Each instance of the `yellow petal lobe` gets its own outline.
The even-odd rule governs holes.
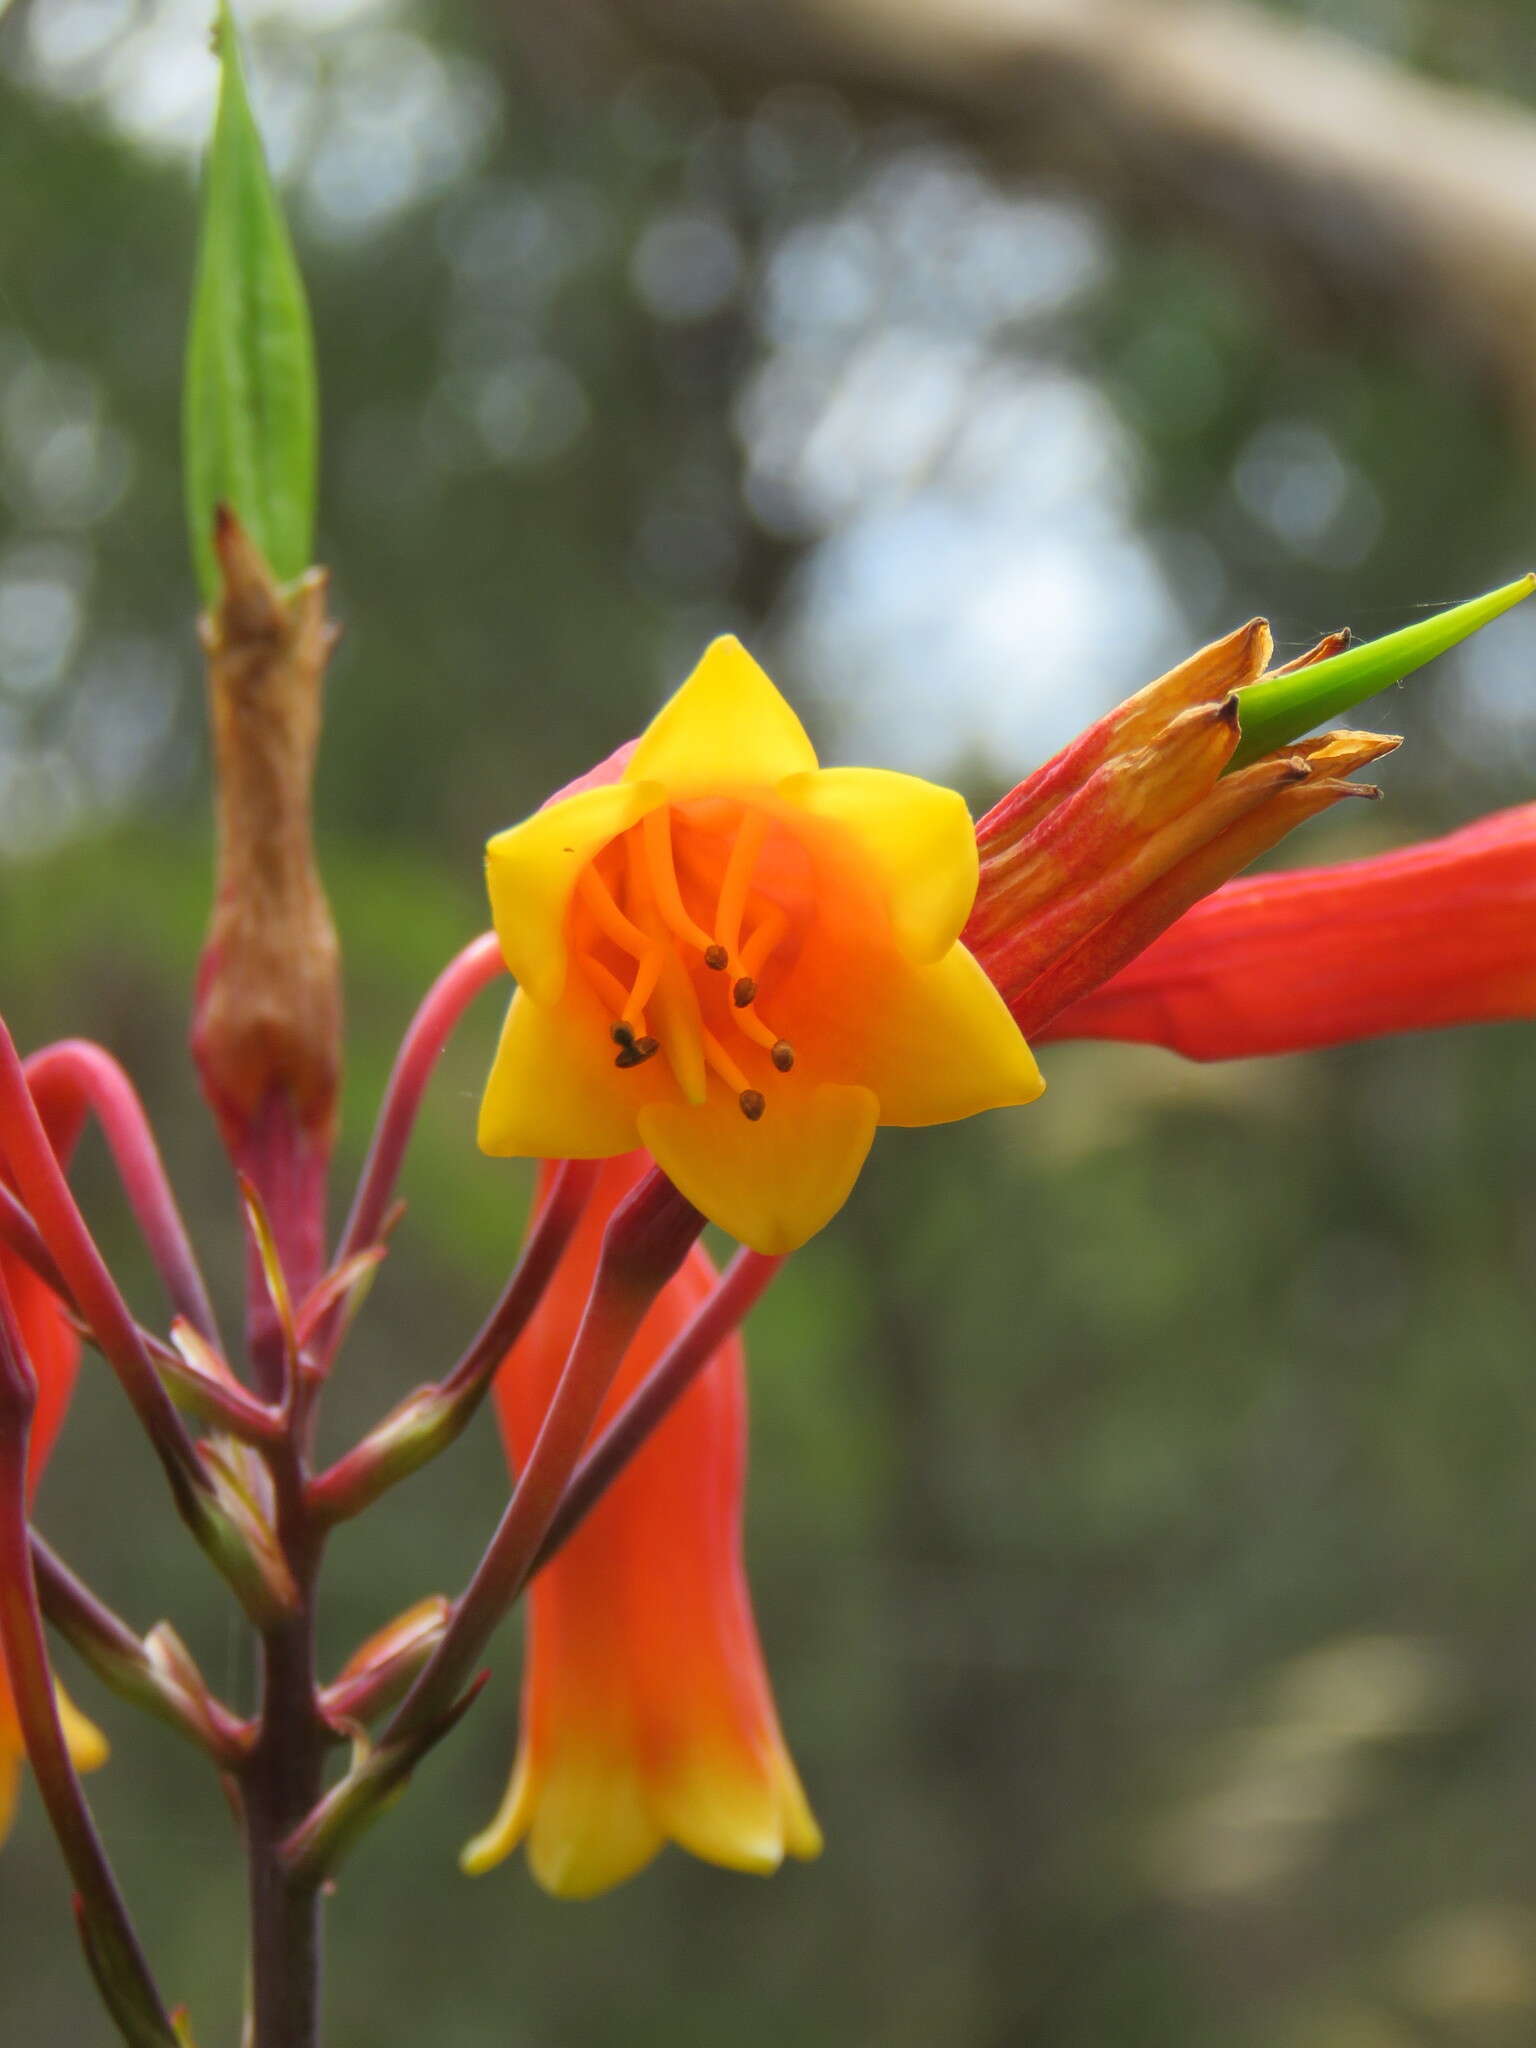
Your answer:
[[[868,1153],[878,1117],[878,1098],[869,1087],[800,1081],[778,1093],[758,1122],[747,1121],[735,1099],[717,1092],[698,1108],[670,1101],[654,1101],[638,1112],[639,1137],[654,1159],[691,1203],[742,1243],[769,1255],[787,1254],[817,1232],[843,1205]]]
[[[979,869],[974,827],[964,799],[956,792],[910,775],[878,769],[847,767],[794,776],[781,785],[779,795],[805,812],[845,828],[878,881],[889,906],[893,937],[907,957],[918,964],[936,961],[955,943],[975,901]]]
[[[524,1751],[514,1769],[502,1806],[490,1825],[461,1851],[460,1868],[467,1876],[487,1875],[527,1839],[530,1869],[541,1888],[560,1899],[589,1899],[622,1883],[650,1863],[665,1841],[648,1808],[643,1788],[634,1772],[617,1759],[606,1764],[596,1755],[586,1764],[568,1752],[554,1769],[537,1774]]]
[[[87,1773],[100,1768],[109,1758],[110,1748],[106,1737],[72,1702],[61,1685],[56,1684],[55,1695],[62,1730],[72,1763],[78,1772]]]
[[[781,1748],[776,1755],[746,1754],[724,1744],[714,1756],[695,1743],[691,1751],[657,1772],[651,1787],[651,1801],[666,1834],[687,1852],[721,1867],[749,1874],[770,1875],[781,1866],[787,1854],[810,1860],[820,1853],[823,1841],[792,1763]]]
[[[881,1124],[914,1127],[953,1121],[991,1109],[1029,1104],[1042,1094],[1045,1084],[1029,1047],[992,982],[966,948],[956,945],[940,961],[893,976],[883,996],[882,1030],[869,1046],[863,1078],[878,1096]]]
[[[528,993],[545,1004],[559,1001],[565,987],[568,969],[565,924],[571,898],[580,874],[600,849],[662,800],[663,792],[634,778],[584,791],[548,806],[490,841],[486,851],[487,880],[494,926],[509,970]]]
[[[677,797],[722,788],[774,785],[788,776],[816,769],[818,759],[799,718],[763,670],[734,636],[722,636],[711,643],[694,671],[652,721],[640,739],[625,772],[627,782],[656,781]]]
[[[615,1070],[606,1020],[595,998],[573,997],[558,1007],[544,1006],[519,988],[509,1008],[479,1113],[478,1142],[481,1150],[496,1157],[605,1158],[634,1148],[638,1142],[635,1114],[648,1078]]]

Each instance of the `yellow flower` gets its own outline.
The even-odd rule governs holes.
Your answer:
[[[486,868],[495,925],[507,965],[518,983],[480,1111],[480,1147],[497,1156],[603,1158],[644,1147],[695,1206],[745,1244],[774,1255],[793,1249],[820,1228],[845,1201],[879,1124],[923,1126],[1037,1098],[1044,1082],[996,990],[958,938],[976,895],[978,867],[974,826],[958,794],[910,776],[875,769],[822,769],[796,714],[737,640],[720,638],[640,738],[616,781],[577,789],[489,843]]]

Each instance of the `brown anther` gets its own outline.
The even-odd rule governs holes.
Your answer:
[[[749,976],[742,976],[733,984],[732,995],[734,1005],[738,1008],[746,1008],[754,1001],[757,991],[756,981]]]
[[[795,1055],[793,1047],[788,1041],[780,1039],[771,1047],[770,1056],[773,1065],[778,1072],[786,1073],[792,1069],[795,1063]]]
[[[635,1042],[633,1028],[620,1019],[610,1026],[610,1037],[615,1044],[627,1050],[633,1047]]]
[[[1213,715],[1217,721],[1235,731],[1240,728],[1240,712],[1241,708],[1239,693],[1235,690],[1230,692],[1213,707]]]
[[[613,1063],[618,1069],[629,1069],[644,1063],[655,1055],[659,1048],[659,1040],[649,1036],[638,1040],[633,1040],[622,1049]]]
[[[729,956],[726,947],[715,942],[705,949],[703,955],[704,964],[711,970],[722,971],[726,968]]]
[[[757,1090],[747,1089],[740,1092],[738,1099],[743,1115],[750,1121],[755,1122],[762,1117],[766,1105],[764,1096]]]

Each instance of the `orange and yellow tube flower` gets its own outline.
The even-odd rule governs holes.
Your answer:
[[[977,892],[975,829],[959,795],[914,777],[872,769],[822,769],[793,709],[738,642],[720,638],[634,746],[615,780],[580,786],[489,843],[486,872],[503,956],[518,982],[482,1105],[478,1138],[489,1154],[543,1158],[606,1158],[644,1147],[694,1206],[754,1250],[783,1254],[816,1232],[845,1201],[879,1124],[926,1125],[1036,1098],[1043,1086],[1032,1055],[987,976],[958,938]]]
[[[533,1874],[548,1891],[572,1899],[600,1893],[639,1871],[669,1839],[706,1861],[766,1874],[787,1856],[814,1857],[822,1842],[778,1725],[741,1560],[747,1407],[742,1343],[732,1337],[531,1586],[520,1746],[506,1799],[494,1822],[464,1851],[465,1870],[484,1873],[525,1840]],[[587,1302],[605,1224],[645,1168],[643,1155],[609,1162],[542,1303],[502,1366],[495,1386],[499,1416],[514,1466],[526,1459]],[[697,1247],[654,1304],[627,1354],[602,1418],[616,1412],[712,1289],[716,1275],[707,1254]]]
[[[28,1455],[28,1487],[34,1489],[64,1418],[78,1363],[80,1342],[54,1294],[19,1256],[0,1245],[0,1268],[13,1302],[37,1382],[37,1400]],[[3,1657],[0,1657],[0,1843],[8,1835],[14,1814],[25,1750]],[[107,1760],[106,1738],[72,1705],[60,1687],[58,1698],[64,1733],[77,1769],[90,1770]]]

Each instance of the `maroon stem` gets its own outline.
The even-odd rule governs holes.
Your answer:
[[[457,1603],[441,1644],[392,1722],[385,1740],[393,1740],[448,1711],[496,1628],[523,1589],[600,1408],[629,1345],[658,1292],[675,1273],[703,1227],[703,1217],[653,1168],[615,1211],[605,1230],[592,1290],[578,1333],[506,1512],[465,1593]]]
[[[288,1868],[281,1845],[319,1800],[329,1738],[319,1712],[314,1639],[314,1594],[320,1545],[279,1514],[285,1552],[301,1594],[301,1612],[265,1633],[262,1646],[262,1691],[257,1737],[242,1779],[250,1910],[251,2048],[315,2048],[319,2038],[321,1975],[320,1888]],[[292,1504],[292,1484],[282,1483],[282,1496]]]
[[[534,1572],[545,1566],[681,1398],[718,1349],[750,1311],[784,1261],[782,1256],[765,1255],[743,1247],[737,1252],[715,1288],[625,1404],[581,1458],[534,1560]]]
[[[653,1168],[616,1209],[604,1232],[594,1281],[580,1327],[507,1510],[426,1666],[382,1735],[373,1755],[329,1793],[287,1844],[293,1868],[319,1879],[461,1709],[477,1660],[523,1589],[608,1390],[646,1313],[696,1241],[705,1219]]]
[[[49,1253],[40,1233],[24,1205],[4,1181],[0,1179],[0,1239],[43,1279],[61,1300],[69,1302],[70,1292]]]
[[[317,1284],[325,1268],[325,1209],[330,1150],[328,1133],[307,1125],[284,1090],[273,1090],[231,1150],[232,1162],[256,1190],[269,1225],[291,1299],[302,1300]],[[264,1400],[276,1406],[288,1397],[288,1338],[270,1293],[260,1251],[252,1233],[247,1247],[247,1343],[257,1390]]]
[[[75,1094],[89,1106],[100,1123],[130,1205],[175,1312],[215,1346],[221,1344],[211,1301],[141,1101],[119,1063],[104,1048],[85,1040],[65,1040],[39,1050],[24,1063],[28,1081],[36,1098],[54,1090]]]
[[[0,1272],[0,1641],[25,1745],[52,1825],[77,1895],[77,1914],[92,1974],[122,2039],[133,2048],[176,2048],[176,2036],[133,1927],[80,1786],[63,1733],[44,1638],[26,1514],[27,1454],[37,1389],[9,1292]]]
[[[597,1171],[596,1162],[563,1161],[548,1199],[532,1227],[510,1282],[475,1338],[441,1385],[444,1420],[441,1436],[434,1440],[434,1451],[445,1447],[468,1423],[478,1409],[500,1363],[538,1305],[590,1195]],[[328,1525],[357,1514],[391,1484],[394,1475],[384,1468],[372,1442],[367,1438],[311,1483],[311,1510]]]
[[[154,1666],[144,1642],[125,1622],[79,1579],[34,1529],[30,1537],[31,1559],[41,1611],[54,1630],[66,1639],[102,1682],[128,1700],[151,1711],[215,1758],[223,1769],[234,1772],[243,1762],[247,1749],[246,1726],[192,1673],[195,1693]]]
[[[250,2017],[247,2048],[315,2048],[319,2038],[321,1987],[320,1888],[288,1867],[280,1846],[319,1799],[330,1740],[320,1709],[315,1636],[316,1585],[325,1537],[309,1511],[306,1453],[307,1407],[289,1381],[289,1346],[254,1242],[248,1260],[247,1336],[256,1388],[269,1404],[282,1406],[287,1426],[281,1439],[263,1451],[274,1483],[276,1538],[299,1595],[295,1608],[262,1628],[261,1695],[254,1742],[241,1777],[250,1913]],[[259,1196],[290,1294],[300,1298],[316,1284],[324,1265],[324,1218],[329,1151],[328,1133],[308,1123],[287,1091],[275,1087],[232,1149],[234,1163]]]

